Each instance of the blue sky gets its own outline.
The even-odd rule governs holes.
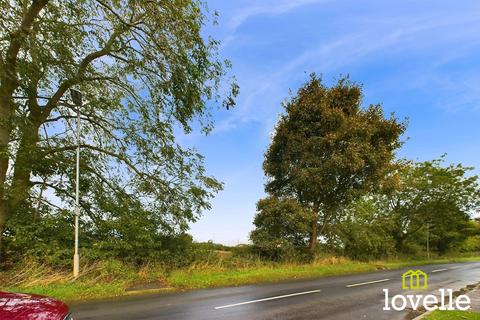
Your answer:
[[[208,2],[210,10],[219,10],[219,26],[206,28],[206,32],[222,41],[221,54],[233,62],[232,74],[237,77],[241,92],[234,110],[213,112],[217,128],[207,137],[195,134],[184,138],[186,143],[195,145],[206,157],[207,171],[225,183],[225,188],[212,202],[213,208],[205,213],[199,222],[192,225],[191,232],[196,240],[235,244],[247,242],[255,211],[255,204],[263,195],[264,176],[262,169],[263,154],[269,143],[270,133],[282,109],[281,102],[305,82],[311,72],[322,74],[325,82],[330,84],[341,75],[349,74],[352,80],[362,83],[364,88],[364,105],[381,102],[387,114],[394,112],[400,118],[409,117],[409,124],[404,145],[397,156],[415,160],[429,160],[446,153],[448,161],[480,168],[480,67],[480,1],[342,1],[312,0],[238,1],[212,0]]]

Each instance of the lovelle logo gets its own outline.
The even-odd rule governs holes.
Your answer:
[[[403,273],[402,278],[402,289],[406,290],[411,289],[426,289],[428,284],[428,277],[426,273],[421,270],[415,270],[417,271],[409,270],[407,272]],[[407,279],[409,279],[409,282],[407,282]]]
[[[399,294],[389,298],[389,289],[383,289],[385,296],[385,303],[383,309],[385,311],[395,310],[396,311],[402,311],[409,308],[416,310],[421,306],[428,311],[436,309],[443,310],[459,310],[464,311],[470,309],[470,298],[466,295],[460,295],[454,298],[452,289],[442,289],[437,290],[439,291],[439,296],[432,294],[425,295],[419,294],[409,294],[405,295]],[[428,285],[428,277],[426,273],[420,270],[409,270],[402,275],[402,289],[406,290],[411,289],[427,289]]]

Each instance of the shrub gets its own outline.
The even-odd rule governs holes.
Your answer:
[[[476,235],[478,236],[471,236],[466,238],[459,246],[458,250],[461,252],[476,252],[480,251],[480,236]]]

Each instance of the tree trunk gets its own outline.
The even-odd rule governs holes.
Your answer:
[[[30,116],[29,125],[25,126],[23,129],[22,135],[16,156],[15,167],[12,180],[10,195],[8,198],[8,207],[10,211],[14,212],[21,203],[27,199],[31,188],[30,177],[32,170],[32,164],[36,162],[35,157],[39,156],[37,149],[37,144],[39,139],[39,135],[38,133],[40,125],[35,115]]]
[[[315,254],[316,246],[318,238],[318,231],[317,220],[315,216],[315,220],[314,218],[311,223],[311,228],[309,244],[309,249],[311,253],[311,254]]]
[[[3,256],[2,245],[3,231],[8,217],[7,194],[7,190],[6,181],[9,162],[9,152],[8,148],[10,137],[11,128],[10,123],[9,100],[2,97],[0,100],[0,266],[3,262]],[[4,92],[2,89],[0,93]]]
[[[403,250],[405,237],[400,233],[397,233],[397,234],[393,236],[395,243],[395,250],[398,252],[402,252]]]
[[[29,124],[23,127],[22,135],[15,158],[16,159],[14,169],[11,185],[7,186],[6,176],[7,174],[9,157],[8,152],[8,140],[10,135],[8,125],[0,126],[0,145],[3,152],[0,156],[0,224],[0,259],[2,258],[2,243],[3,231],[8,220],[22,202],[28,198],[29,192],[31,187],[30,182],[31,168],[33,163],[35,163],[35,157],[39,152],[35,152],[39,138],[38,131],[40,126],[38,118],[38,115],[31,115]]]
[[[12,129],[11,117],[14,111],[13,93],[19,85],[17,77],[17,57],[22,47],[25,43],[24,39],[30,32],[35,20],[41,11],[47,4],[49,0],[41,0],[37,1],[33,1],[25,11],[17,29],[10,34],[10,43],[1,54],[0,59],[0,251],[2,247],[3,230],[12,210],[9,203],[9,197],[12,194],[6,185],[9,162],[9,146]],[[38,129],[36,135],[38,138]]]
[[[0,270],[4,262],[4,258],[3,241],[3,233],[5,228],[6,220],[6,205],[5,201],[0,201]]]

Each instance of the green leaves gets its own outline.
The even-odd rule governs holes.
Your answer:
[[[471,216],[480,209],[480,187],[477,176],[468,175],[472,168],[464,167],[460,164],[445,165],[443,156],[441,159],[417,163],[408,163],[398,172],[400,179],[399,189],[388,196],[390,203],[394,204],[391,210],[391,216],[395,224],[392,234],[396,237],[397,248],[401,249],[405,241],[414,238],[419,233],[423,234],[427,231],[431,232],[432,243],[437,246],[438,251],[443,253],[465,234],[464,230]]]
[[[22,214],[18,209],[22,203],[36,197],[42,188],[50,189],[48,193],[64,208],[71,208],[74,183],[74,152],[76,144],[76,107],[69,102],[68,91],[73,87],[83,92],[86,103],[80,109],[82,128],[81,174],[82,186],[82,212],[94,221],[119,219],[119,215],[134,216],[138,207],[148,212],[147,217],[158,224],[163,222],[176,231],[185,230],[189,222],[197,219],[202,211],[209,207],[209,201],[222,186],[218,181],[206,175],[202,157],[192,148],[184,148],[176,140],[174,132],[179,129],[189,134],[194,127],[208,134],[213,125],[209,108],[214,105],[232,107],[239,87],[228,75],[229,63],[218,56],[218,41],[202,36],[203,27],[211,19],[204,2],[195,0],[181,1],[68,0],[64,1],[12,1],[2,5],[4,15],[0,28],[0,115],[9,121],[0,122],[0,233],[6,219],[13,214]],[[115,235],[122,238],[122,232],[116,229]],[[163,232],[160,227],[147,232]],[[8,54],[18,49],[18,54]],[[28,23],[20,25],[28,17]]]
[[[304,209],[295,199],[280,199],[273,197],[268,197],[257,202],[257,213],[254,220],[255,230],[252,231],[250,237],[254,245],[255,250],[264,256],[274,259],[283,259],[296,257],[305,250],[308,242],[310,229],[310,222],[312,218],[312,214],[308,209]]]
[[[338,214],[338,210],[360,196],[380,185],[391,168],[395,150],[401,145],[400,138],[406,126],[395,118],[385,119],[380,106],[370,106],[365,109],[361,107],[361,87],[346,78],[342,78],[332,87],[328,88],[313,74],[310,81],[300,88],[297,95],[285,104],[286,113],[279,119],[271,145],[265,154],[264,169],[268,179],[266,189],[272,196],[294,198],[305,208],[316,213],[311,225],[311,243],[316,243],[317,229],[321,231]]]
[[[380,108],[372,106],[363,111],[360,107],[361,92],[359,87],[345,79],[340,80],[333,88],[325,88],[314,76],[307,85],[299,90],[299,95],[286,104],[287,114],[280,119],[273,141],[265,157],[264,168],[269,180],[266,187],[268,191],[277,194],[297,194],[301,203],[314,203],[333,207],[354,198],[357,192],[362,192],[381,179],[382,175],[394,156],[394,150],[400,146],[399,136],[404,132],[404,126],[395,119],[384,119]]]

